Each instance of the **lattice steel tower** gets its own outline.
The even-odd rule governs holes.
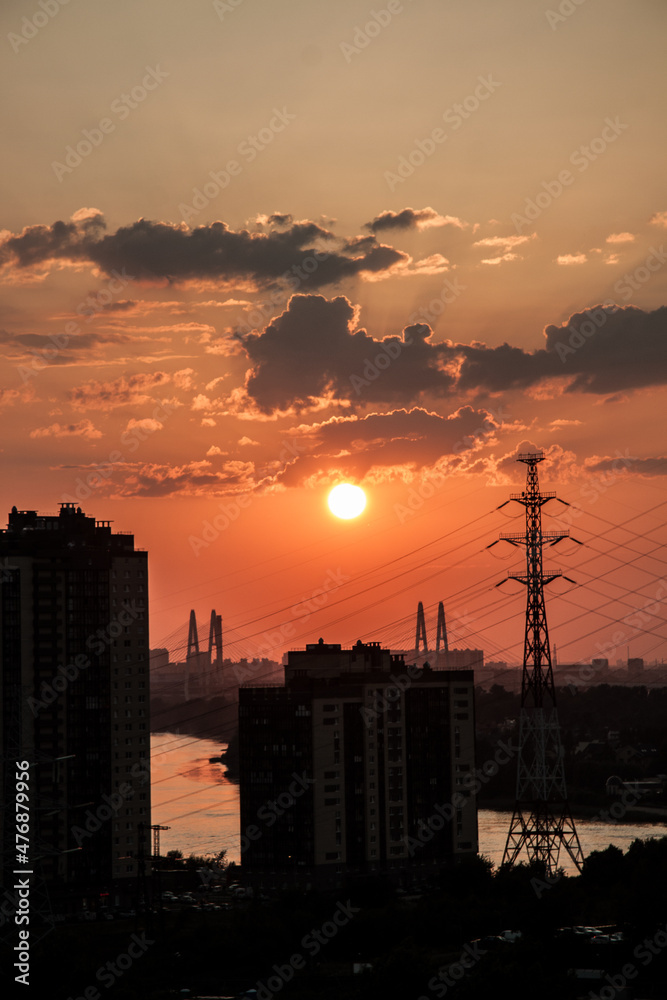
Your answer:
[[[513,864],[525,848],[530,861],[543,861],[549,875],[553,875],[558,867],[561,848],[565,849],[579,870],[583,862],[583,855],[567,799],[563,754],[557,710],[543,587],[561,574],[561,571],[543,571],[543,541],[553,545],[568,537],[569,532],[542,532],[541,507],[557,495],[553,492],[540,492],[537,467],[544,458],[544,453],[519,454],[517,460],[527,465],[526,491],[509,497],[525,506],[526,513],[526,534],[501,534],[500,539],[526,548],[526,571],[507,574],[527,586],[527,596],[516,791],[516,802],[504,852],[503,863]]]

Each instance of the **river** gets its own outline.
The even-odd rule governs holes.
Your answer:
[[[220,743],[174,734],[160,733],[151,735],[152,801],[152,823],[170,827],[160,833],[160,852],[164,855],[168,850],[179,849],[185,854],[213,854],[226,849],[228,860],[239,862],[240,858],[239,790],[237,785],[227,779],[222,764],[209,762],[209,758],[220,754]],[[666,823],[613,823],[590,819],[577,819],[576,826],[584,856],[613,844],[625,851],[633,839],[667,836]],[[482,809],[478,812],[479,850],[497,865],[501,862],[511,816],[511,812]],[[566,872],[575,872],[573,864],[561,856],[561,862]]]

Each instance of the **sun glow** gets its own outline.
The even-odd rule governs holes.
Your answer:
[[[337,517],[343,519],[353,519],[362,513],[366,505],[366,495],[360,487],[347,483],[341,483],[334,487],[328,495],[328,503],[330,511]]]

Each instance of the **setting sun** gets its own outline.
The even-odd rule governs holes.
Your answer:
[[[347,483],[343,483],[334,487],[328,495],[328,504],[331,511],[336,517],[343,519],[353,519],[362,513],[366,505],[366,495],[360,487]]]

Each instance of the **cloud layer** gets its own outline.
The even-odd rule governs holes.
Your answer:
[[[244,279],[259,287],[271,286],[282,279],[297,287],[301,281],[308,281],[309,287],[318,288],[355,276],[378,273],[408,259],[407,255],[368,236],[360,247],[338,247],[332,233],[311,221],[291,222],[287,216],[273,216],[268,221],[281,226],[268,232],[234,231],[221,221],[191,229],[186,226],[142,219],[108,234],[104,217],[95,210],[86,210],[87,214],[78,213],[68,222],[59,221],[50,226],[33,225],[17,235],[5,233],[0,245],[0,265],[15,271],[44,267],[56,262],[90,262],[112,277],[116,273],[138,281],[175,283],[209,279],[224,282]]]
[[[452,398],[460,393],[494,393],[534,387],[547,380],[556,384],[558,392],[581,392],[605,395],[667,382],[667,306],[650,312],[633,307],[598,306],[573,316],[561,326],[549,325],[544,330],[546,346],[531,352],[505,343],[491,348],[485,344],[433,343],[430,326],[418,324],[405,328],[401,335],[378,340],[356,326],[357,312],[343,295],[331,300],[312,295],[294,295],[285,311],[260,332],[237,336],[251,364],[245,386],[248,398],[264,413],[296,407],[306,408],[322,397],[360,403],[416,402],[423,396]]]

